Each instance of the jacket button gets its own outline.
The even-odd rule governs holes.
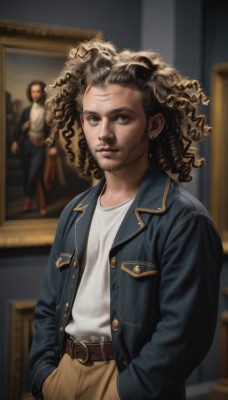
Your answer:
[[[77,261],[74,261],[73,265],[75,269],[77,266]]]
[[[66,304],[65,302],[64,308],[65,312],[68,312],[70,307],[68,301]]]
[[[116,319],[115,318],[112,322],[112,328],[115,332],[116,331],[119,329],[120,324],[118,320]]]
[[[138,266],[136,266],[133,268],[133,272],[138,275],[142,273],[142,271],[141,267],[137,265]]]
[[[57,267],[60,266],[62,259],[60,256],[56,261],[56,265]]]
[[[64,333],[64,328],[61,326],[59,330],[61,335]]]
[[[114,268],[116,267],[117,261],[115,257],[112,257],[110,263],[111,267]]]

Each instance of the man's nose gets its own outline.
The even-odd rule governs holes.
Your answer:
[[[113,139],[114,135],[111,122],[106,120],[104,120],[100,125],[100,131],[99,129],[98,139],[101,140],[108,140]]]

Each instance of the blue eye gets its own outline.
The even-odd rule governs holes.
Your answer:
[[[128,115],[124,114],[120,114],[116,116],[116,121],[119,122],[123,123],[128,122],[130,118],[129,117]]]
[[[99,117],[95,116],[96,115],[91,115],[90,117],[89,115],[87,119],[90,124],[93,125],[97,124],[99,121]]]

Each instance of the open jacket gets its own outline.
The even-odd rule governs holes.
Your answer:
[[[223,255],[221,241],[208,213],[201,203],[190,194],[179,184],[154,167],[147,171],[138,193],[120,226],[109,254],[110,266],[110,320],[116,363],[119,372],[118,385],[120,400],[141,400],[158,399],[181,400],[185,399],[185,381],[197,365],[202,361],[209,349],[212,342],[216,325],[219,293],[219,282]],[[96,201],[106,181],[102,180],[97,186],[78,196],[68,204],[61,215],[50,257],[46,275],[35,312],[35,333],[31,351],[31,375],[34,395],[38,398],[42,397],[40,390],[43,381],[57,366],[64,352],[65,328],[71,317],[71,311],[80,281],[80,267]]]
[[[22,130],[23,124],[30,119],[31,106],[27,107],[23,110],[19,121],[13,134],[13,141],[21,142],[22,141],[27,137],[27,134],[28,130],[24,132]],[[44,127],[44,131],[45,139],[49,134],[50,132],[50,128],[46,122],[45,121]]]

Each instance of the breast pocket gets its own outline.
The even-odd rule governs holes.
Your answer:
[[[120,314],[123,321],[128,324],[143,326],[153,325],[158,317],[157,308],[157,298],[159,275],[159,266],[154,264],[140,261],[126,261],[121,263],[120,284]]]

